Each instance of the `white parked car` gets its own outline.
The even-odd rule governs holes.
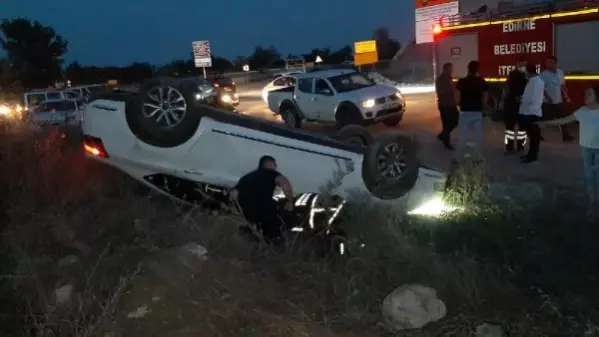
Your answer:
[[[255,169],[260,157],[270,155],[277,159],[279,171],[289,178],[295,193],[318,193],[324,185],[331,181],[339,168],[347,172],[334,192],[343,199],[356,192],[368,195],[374,201],[404,209],[406,205],[415,208],[441,195],[447,178],[443,172],[420,166],[417,160],[413,141],[407,136],[389,136],[376,140],[361,127],[349,127],[329,137],[322,135],[285,127],[211,107],[202,101],[204,95],[193,80],[158,79],[145,84],[139,93],[113,92],[99,96],[87,105],[83,122],[84,148],[87,156],[118,168],[140,182],[171,197],[187,201],[197,188],[232,188],[243,175]],[[347,141],[356,138],[363,140],[357,143]]]
[[[268,104],[268,93],[271,91],[291,87],[296,84],[295,74],[300,74],[298,73],[291,73],[287,74],[276,74],[281,76],[275,76],[275,79],[270,82],[263,88],[262,93],[262,97],[265,103]]]
[[[401,120],[405,110],[405,101],[398,89],[387,85],[379,85],[361,73],[351,69],[326,69],[295,75],[297,82],[295,86],[270,91],[267,98],[269,109],[276,114],[280,114],[287,126],[294,128],[300,128],[303,121],[326,123],[334,123],[340,126],[353,124],[360,125],[372,124],[381,122],[389,126],[396,126]]]
[[[83,117],[83,110],[85,105],[82,99],[58,99],[56,100],[49,100],[43,101],[35,108],[28,112],[28,120],[32,127],[48,125],[71,125],[76,126],[80,124]]]

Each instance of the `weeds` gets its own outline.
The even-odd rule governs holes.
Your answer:
[[[119,173],[84,159],[74,138],[72,146],[54,135],[39,137],[22,130],[12,129],[0,135],[1,213],[4,217],[0,288],[3,336],[293,336],[377,336],[385,334],[380,313],[381,300],[396,287],[406,283],[421,283],[436,288],[450,314],[440,322],[399,336],[469,336],[484,322],[499,324],[513,336],[597,336],[595,304],[598,250],[593,242],[598,232],[572,215],[557,215],[555,202],[520,210],[491,204],[487,197],[487,178],[482,168],[474,166],[457,167],[448,198],[469,208],[467,212],[433,220],[395,215],[358,195],[347,203],[343,229],[362,245],[347,258],[316,258],[295,248],[280,252],[254,247],[236,234],[241,218],[210,213],[200,208],[181,207],[162,197],[133,194],[133,183]],[[197,265],[181,264],[179,247],[193,241],[208,247],[209,259]],[[70,302],[58,305],[53,297],[55,289],[68,283],[74,286]],[[325,189],[334,190],[337,181],[344,178],[341,171]],[[67,256],[76,256],[68,265],[57,263]],[[128,318],[131,312],[145,312],[138,318]],[[562,209],[568,209],[567,201],[559,200]]]

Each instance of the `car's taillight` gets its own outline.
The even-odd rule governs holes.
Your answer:
[[[218,88],[220,86],[218,85],[220,84],[216,83],[215,82],[214,87]]]
[[[83,135],[83,147],[86,154],[103,158],[108,158],[109,156],[105,149],[101,139],[96,137],[94,137],[87,135]]]

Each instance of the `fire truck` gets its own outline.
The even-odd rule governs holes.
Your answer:
[[[497,110],[500,114],[502,89],[508,74],[514,69],[518,59],[523,57],[537,66],[541,70],[547,58],[553,56],[557,57],[559,66],[565,73],[566,84],[571,100],[567,108],[571,112],[583,105],[585,88],[599,84],[599,0],[556,0],[539,3],[515,5],[510,7],[484,13],[478,12],[441,18],[433,28],[434,40],[434,69],[438,75],[443,64],[447,62],[453,63],[455,76],[466,76],[468,61],[477,60],[480,64],[480,75],[490,83],[492,88],[489,105]]]

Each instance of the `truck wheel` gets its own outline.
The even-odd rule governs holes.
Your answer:
[[[174,147],[182,144],[189,140],[195,133],[199,124],[202,115],[198,108],[210,108],[206,106],[201,106],[197,101],[195,95],[198,91],[198,86],[195,80],[177,80],[173,78],[165,77],[150,80],[142,84],[139,96],[127,104],[126,113],[128,123],[132,131],[142,141],[157,147]]]
[[[402,118],[402,116],[397,116],[395,117],[394,117],[383,120],[383,123],[387,126],[393,127],[398,125]]]
[[[332,138],[350,144],[361,146],[369,146],[374,143],[374,138],[370,132],[364,127],[356,125],[349,125],[342,128],[330,136]]]
[[[394,199],[402,197],[412,189],[418,177],[419,165],[416,153],[416,145],[415,141],[405,136],[397,135],[380,138],[369,148],[365,156],[362,169],[363,173],[363,179],[366,186],[373,195],[382,199]]]
[[[349,103],[342,103],[338,109],[336,113],[337,127],[341,128],[348,125],[363,125],[363,119],[360,110],[353,104]]]
[[[301,118],[298,113],[296,108],[293,104],[287,103],[282,103],[280,110],[280,114],[286,126],[293,128],[301,128]]]

